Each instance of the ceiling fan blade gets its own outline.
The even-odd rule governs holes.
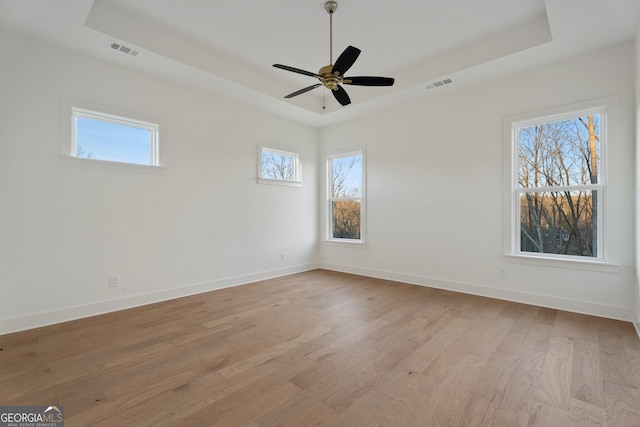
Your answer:
[[[361,52],[358,48],[352,46],[348,46],[342,53],[338,58],[333,66],[332,73],[338,72],[340,76],[345,74],[348,70],[354,63],[358,57]]]
[[[355,77],[345,77],[343,83],[345,84],[367,86],[392,86],[394,83],[394,78],[385,77],[369,76],[359,76]]]
[[[291,98],[301,94],[305,93],[323,85],[320,83],[313,85],[299,90],[289,94],[284,97],[285,98]]]
[[[293,72],[313,77],[319,78],[322,77],[318,75],[318,74],[307,71],[300,69],[284,65],[278,64],[273,64],[274,67]]]
[[[332,90],[332,92],[336,100],[343,106],[345,106],[351,103],[350,99],[347,93],[341,86],[337,86],[337,90]]]

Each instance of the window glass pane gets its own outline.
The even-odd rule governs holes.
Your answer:
[[[361,205],[360,201],[332,201],[332,208],[333,221],[332,234],[332,238],[357,239],[361,239]]]
[[[132,126],[83,117],[76,117],[76,157],[148,165],[153,164],[151,151],[153,134],[150,130]]]
[[[362,155],[336,158],[332,159],[332,198],[349,197],[360,197],[362,194]]]
[[[294,156],[264,150],[262,153],[261,172],[262,178],[278,180],[291,181],[295,181],[294,170]]]
[[[596,114],[559,121],[520,128],[518,133],[519,165],[519,188],[533,188],[593,184],[599,183],[600,141],[600,116]]]
[[[520,250],[524,252],[537,252],[541,253],[597,257],[597,217],[595,208],[598,202],[598,191],[545,192],[528,192],[520,194]]]

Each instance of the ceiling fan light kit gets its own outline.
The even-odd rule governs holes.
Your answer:
[[[357,47],[349,46],[343,51],[334,64],[332,57],[333,44],[332,31],[332,17],[338,6],[336,1],[326,1],[324,7],[330,17],[330,39],[329,48],[330,64],[321,68],[318,73],[311,72],[280,64],[273,64],[274,67],[293,72],[317,78],[320,82],[291,93],[285,96],[285,98],[291,98],[312,90],[318,87],[323,86],[330,90],[338,102],[344,106],[350,104],[351,100],[341,84],[365,86],[392,86],[394,83],[394,79],[389,77],[365,76],[345,77],[344,74],[349,70],[356,60],[361,52]]]

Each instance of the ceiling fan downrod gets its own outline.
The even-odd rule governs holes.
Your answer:
[[[336,1],[333,1],[329,0],[331,1],[326,1],[324,6],[326,11],[329,13],[330,19],[330,44],[329,48],[330,52],[330,64],[333,64],[332,55],[332,21],[333,13],[337,10],[337,6],[338,6]]]

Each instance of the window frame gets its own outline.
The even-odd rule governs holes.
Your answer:
[[[516,116],[507,117],[504,122],[505,144],[505,188],[508,193],[505,211],[505,256],[511,259],[528,263],[532,262],[563,263],[570,262],[585,265],[612,265],[608,244],[611,225],[607,222],[608,203],[607,188],[610,184],[608,177],[608,142],[611,104],[615,100],[607,98],[537,111]],[[566,186],[519,188],[519,130],[531,126],[556,122],[595,114],[599,115],[600,126],[599,169],[598,184],[570,185]],[[521,251],[520,217],[520,195],[529,192],[568,191],[566,190],[598,191],[597,217],[597,257]]]
[[[367,192],[366,185],[367,181],[366,164],[366,148],[363,146],[337,151],[326,154],[326,212],[327,216],[325,241],[332,243],[342,243],[352,245],[362,245],[366,244],[366,225],[367,209],[366,196]],[[355,156],[361,156],[361,193],[360,197],[333,197],[333,187],[332,183],[333,173],[333,160],[341,158],[352,157]],[[336,238],[333,237],[333,201],[360,201],[360,239]]]
[[[257,167],[257,182],[261,184],[267,184],[302,187],[302,171],[300,159],[300,154],[295,150],[291,148],[268,143],[259,142],[258,146]],[[262,157],[265,152],[273,154],[281,155],[285,157],[292,157],[293,180],[268,178],[262,175],[263,169]]]
[[[118,108],[70,98],[61,98],[60,102],[61,132],[60,144],[61,164],[66,166],[81,167],[127,172],[137,172],[157,174],[163,174],[166,167],[166,143],[165,138],[161,138],[165,124],[163,119],[147,114],[133,112]],[[139,128],[151,131],[150,152],[150,163],[146,164],[96,158],[77,157],[77,147],[76,120],[78,116],[126,126]]]

